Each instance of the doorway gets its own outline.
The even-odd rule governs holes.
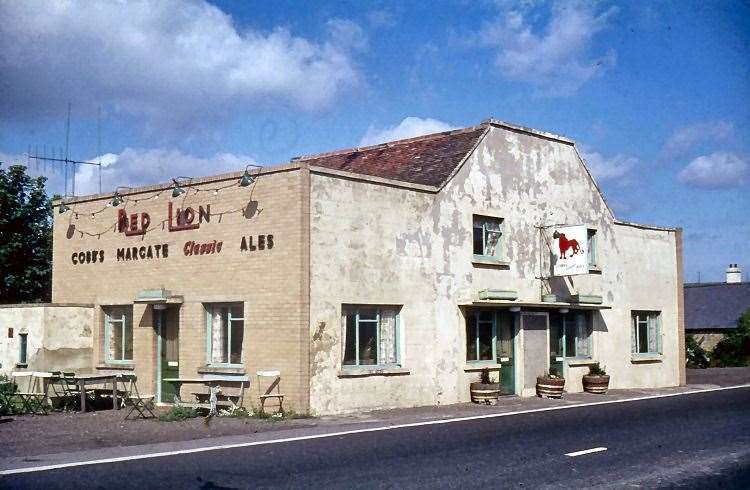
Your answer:
[[[536,377],[545,373],[548,368],[549,357],[548,336],[548,326],[549,320],[548,313],[544,312],[525,311],[521,313],[521,327],[523,330],[523,341],[524,345],[523,358],[523,384],[524,392],[533,392],[536,388]]]
[[[174,383],[167,382],[163,379],[179,378],[179,317],[177,308],[167,308],[161,305],[156,305],[153,310],[154,316],[154,323],[157,329],[157,391],[157,400],[161,403],[174,403],[176,392]]]

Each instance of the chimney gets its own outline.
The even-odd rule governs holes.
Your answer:
[[[726,271],[726,283],[741,283],[741,270],[738,266],[738,264],[730,264]]]

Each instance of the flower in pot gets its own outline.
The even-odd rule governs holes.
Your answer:
[[[560,375],[556,368],[550,368],[547,373],[537,377],[537,382],[536,386],[537,396],[547,398],[562,398],[565,383],[565,379]]]
[[[606,394],[608,388],[610,377],[603,368],[600,367],[599,363],[589,366],[589,373],[583,376],[582,382],[584,391],[589,393],[602,394]]]
[[[490,378],[490,370],[487,368],[483,368],[480,373],[480,378],[478,382],[472,382],[470,385],[471,402],[478,403],[492,404],[496,403],[500,393],[501,387],[498,372],[498,378],[497,382],[493,382]]]

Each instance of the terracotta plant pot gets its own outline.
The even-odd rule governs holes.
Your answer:
[[[610,379],[610,375],[584,375],[582,379],[583,388],[585,392],[597,394],[606,394],[608,387]]]
[[[492,404],[496,403],[501,391],[501,383],[490,383],[472,382],[470,386],[471,402],[478,403]]]
[[[545,398],[562,398],[565,382],[564,378],[553,378],[546,376],[538,376],[536,386],[537,396]]]

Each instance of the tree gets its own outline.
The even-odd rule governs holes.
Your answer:
[[[52,213],[51,202],[45,192],[46,177],[33,178],[27,174],[24,166],[15,165],[4,169],[0,163],[0,303],[43,302],[51,299]]]
[[[737,328],[718,343],[714,349],[711,361],[712,366],[726,367],[733,366],[746,366],[750,365],[750,307],[740,317],[737,322]]]

